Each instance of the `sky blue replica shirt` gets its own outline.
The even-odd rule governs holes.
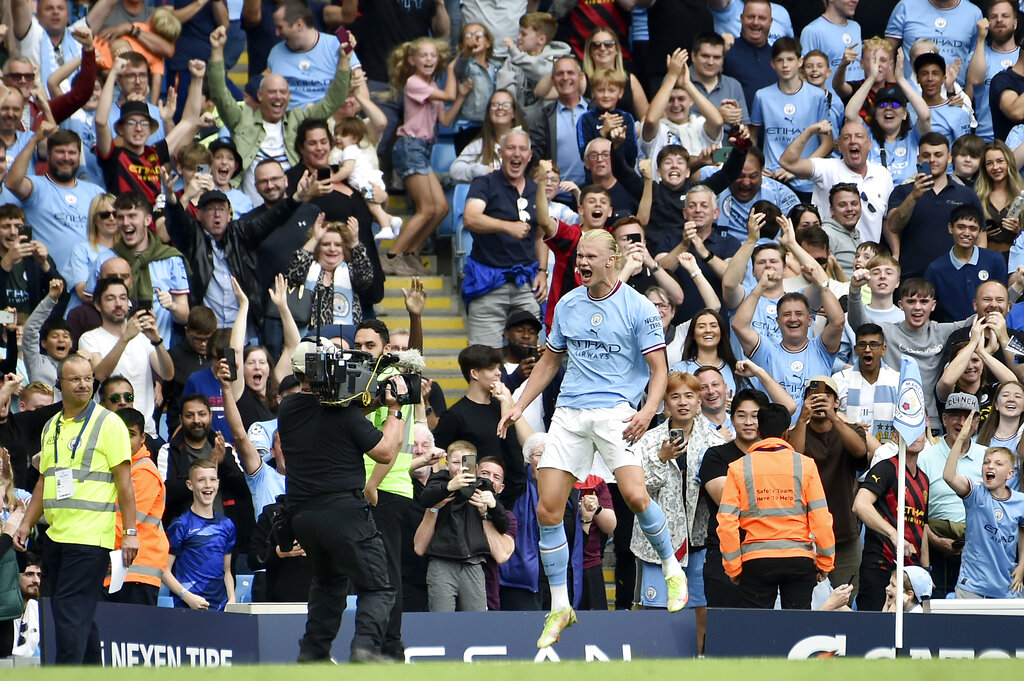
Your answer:
[[[316,103],[323,98],[337,71],[339,58],[340,42],[336,36],[321,32],[315,46],[307,51],[299,53],[290,50],[283,41],[273,47],[268,55],[267,66],[272,72],[285,78],[288,83],[291,93],[289,109]],[[351,66],[354,70],[359,64],[354,52],[351,59]]]
[[[87,241],[89,208],[93,198],[104,191],[100,186],[77,179],[72,187],[66,187],[55,184],[48,176],[31,176],[33,191],[23,203],[27,221],[34,229],[34,238],[44,243],[55,263],[67,262],[76,243]]]
[[[772,172],[782,168],[779,159],[791,142],[805,130],[822,120],[828,118],[829,110],[825,90],[805,83],[793,94],[785,94],[776,83],[757,91],[750,114],[752,124],[762,126],[761,145],[766,157],[766,168]],[[794,179],[789,183],[795,191],[812,192],[814,184],[808,179]],[[802,158],[808,158],[821,145],[816,134],[809,140],[802,153]]]
[[[1019,47],[1009,52],[1002,52],[994,50],[987,42],[985,46],[986,68],[985,82],[974,87],[972,99],[978,124],[975,133],[987,141],[994,141],[994,132],[989,97],[990,85],[994,76],[1005,69],[1012,67],[1019,57]]]
[[[846,25],[838,25],[828,20],[822,15],[807,25],[802,31],[799,41],[804,57],[810,51],[819,50],[827,55],[830,67],[833,73],[837,70],[846,49],[853,45],[859,45],[862,41],[861,37],[862,33],[860,24],[852,19],[847,21]],[[859,60],[847,65],[846,76],[847,82],[864,80],[864,72]]]
[[[977,38],[977,23],[982,17],[982,12],[977,6],[966,0],[961,0],[954,8],[940,10],[927,0],[901,0],[892,12],[884,35],[902,41],[905,56],[904,71],[907,78],[911,78],[912,66],[910,59],[911,48],[918,39],[925,38],[932,40],[945,60],[948,69],[958,56],[963,64],[956,80],[961,86],[965,86],[967,70]]]
[[[741,16],[745,3],[740,0],[732,0],[723,11],[711,11],[714,22],[714,31],[719,34],[729,33],[738,38],[741,31]],[[787,9],[777,3],[771,2],[772,25],[769,30],[768,45],[773,45],[778,38],[786,36],[795,37],[791,18]]]
[[[556,406],[585,409],[590,408],[609,408],[625,402],[636,407],[651,375],[644,355],[661,350],[665,347],[664,335],[659,314],[651,301],[629,286],[617,281],[613,291],[601,299],[591,299],[588,288],[582,286],[575,288],[557,303],[547,346],[557,353],[568,353],[568,365]]]
[[[1011,489],[1009,499],[997,500],[988,489],[971,481],[971,492],[962,499],[966,514],[966,530],[958,586],[970,592],[991,598],[1014,598],[1018,596],[1010,592],[1011,573],[1017,564],[1018,529],[1024,525],[1024,494]]]
[[[801,410],[804,399],[804,391],[807,383],[811,377],[819,375],[831,375],[834,359],[837,353],[829,352],[825,347],[820,336],[810,339],[799,352],[788,350],[779,342],[772,342],[762,337],[751,356],[751,360],[767,370],[770,375],[792,396],[796,403],[796,410],[793,415],[791,423],[795,424]]]
[[[722,236],[730,236],[742,242],[746,240],[747,234],[746,224],[752,205],[760,200],[768,200],[777,206],[781,211],[783,215],[787,215],[800,201],[794,192],[785,185],[771,178],[762,177],[761,188],[757,194],[747,202],[741,202],[732,195],[731,189],[727,189],[719,195],[720,216],[718,220],[719,231]]]

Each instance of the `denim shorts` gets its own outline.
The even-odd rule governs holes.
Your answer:
[[[393,150],[392,162],[394,171],[402,179],[414,174],[428,175],[433,171],[430,162],[431,150],[434,143],[412,137],[400,136],[396,138]]]

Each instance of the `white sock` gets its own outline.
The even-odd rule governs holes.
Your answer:
[[[678,575],[683,573],[682,567],[674,555],[666,559],[661,560],[663,574],[666,579],[673,576]]]
[[[551,611],[554,612],[567,609],[571,607],[567,584],[561,585],[550,585],[551,601]]]

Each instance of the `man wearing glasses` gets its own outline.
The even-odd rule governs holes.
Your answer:
[[[878,444],[893,441],[893,421],[898,394],[899,372],[885,364],[883,360],[887,349],[883,330],[879,325],[869,322],[857,327],[854,351],[857,357],[857,366],[848,368],[832,375],[837,387],[839,403],[838,412],[845,414],[849,422],[863,426],[865,430],[877,443],[868,438],[868,446],[872,453]]]
[[[158,128],[158,119],[151,115],[147,103],[140,101],[128,101],[121,106],[119,117],[114,125],[117,144],[108,124],[112,110],[115,82],[122,80],[129,68],[129,62],[123,58],[117,58],[102,91],[97,106],[95,120],[97,157],[104,174],[105,184],[112,193],[119,194],[135,190],[141,192],[152,206],[160,192],[159,167],[175,157],[180,148],[191,141],[197,127],[202,96],[202,87],[205,64],[196,62],[184,114],[180,123],[172,129],[165,139],[153,143],[149,141],[152,132]]]
[[[810,179],[814,184],[812,203],[817,206],[823,219],[831,216],[830,192],[837,183],[851,183],[857,188],[862,204],[862,210],[856,226],[863,241],[881,241],[883,219],[887,209],[887,201],[893,190],[893,181],[890,172],[882,165],[868,160],[872,142],[867,129],[861,121],[849,122],[843,126],[836,141],[836,147],[842,158],[800,158],[807,142],[821,131],[832,127],[828,120],[823,120],[806,129],[791,142],[779,160],[784,169],[801,179]]]
[[[43,559],[49,582],[56,640],[56,663],[67,665],[100,665],[102,661],[98,630],[94,621],[95,611],[115,540],[115,512],[119,507],[123,520],[122,552],[124,565],[131,565],[139,549],[134,495],[130,469],[131,448],[127,429],[122,420],[92,401],[94,375],[89,360],[79,355],[70,355],[61,364],[59,372],[63,409],[45,425],[41,439],[40,476],[22,522],[14,535],[14,544],[20,550],[26,550],[30,533],[45,511],[49,528],[43,550]]]

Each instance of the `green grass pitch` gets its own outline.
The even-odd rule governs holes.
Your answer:
[[[1017,660],[870,660],[844,658],[838,659],[803,661],[771,660],[663,660],[597,663],[565,662],[554,664],[536,664],[525,662],[495,663],[478,663],[471,669],[463,663],[421,663],[413,665],[365,665],[356,670],[324,665],[297,667],[266,666],[184,670],[180,668],[84,669],[38,669],[17,671],[19,680],[34,681],[277,681],[300,673],[303,681],[337,681],[339,674],[358,673],[360,681],[446,681],[484,674],[487,681],[522,681],[526,674],[531,681],[592,681],[596,678],[631,678],[637,681],[686,678],[688,674],[726,681],[753,679],[760,681],[863,681],[871,677],[897,681],[940,681],[966,678],[983,674],[990,678],[1005,674],[1008,678],[1020,670]]]

